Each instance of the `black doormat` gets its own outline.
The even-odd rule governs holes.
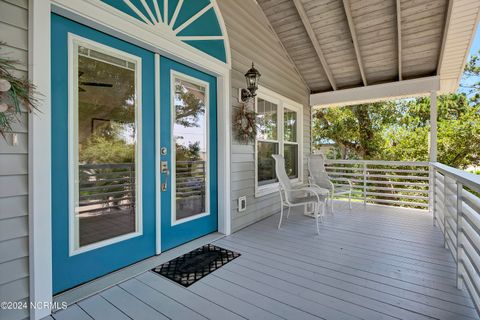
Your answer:
[[[208,244],[183,255],[152,269],[152,271],[178,283],[186,287],[188,287],[197,281],[231,261],[240,256],[240,253],[234,252],[214,245]]]

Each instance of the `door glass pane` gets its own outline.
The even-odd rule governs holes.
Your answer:
[[[206,87],[182,79],[176,78],[174,82],[175,87],[174,100],[174,110],[175,122],[173,128],[173,134],[175,145],[175,167],[173,172],[175,181],[175,218],[178,220],[208,212],[207,192],[208,188],[207,184],[208,158],[208,128],[207,121],[208,115],[206,106],[208,97]]]
[[[286,171],[287,175],[291,178],[298,178],[298,145],[294,144],[285,144],[284,147],[284,155]]]
[[[277,105],[271,102],[265,100],[261,98],[257,98],[257,115],[258,131],[257,138],[263,140],[277,140]]]
[[[275,163],[271,155],[278,154],[278,143],[259,141],[257,143],[258,154],[257,165],[258,181],[258,185],[260,186],[276,182]]]
[[[292,142],[297,142],[297,112],[291,110],[285,107],[284,112],[284,137],[285,141]]]
[[[136,85],[136,71],[139,66],[133,61],[114,53],[85,44],[75,44],[74,88],[76,97],[74,132],[77,142],[74,156],[76,160],[75,207],[75,248],[77,248],[137,231],[138,225],[136,210],[136,158],[137,136],[136,110],[137,106]]]

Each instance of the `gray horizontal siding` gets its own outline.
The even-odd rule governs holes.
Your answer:
[[[253,61],[262,75],[260,81],[261,85],[297,102],[304,105],[304,157],[310,152],[310,114],[308,89],[296,71],[277,38],[268,25],[260,7],[253,1],[243,1],[225,0],[218,2],[226,25],[231,47],[232,61],[232,94],[233,114],[238,108],[238,90],[245,87],[245,80],[244,75]],[[231,199],[232,229],[235,231],[275,213],[279,210],[278,194],[276,193],[256,198],[254,190],[255,178],[254,144],[243,145],[233,139],[231,145]],[[237,209],[237,199],[241,196],[247,196],[247,211],[239,213]]]
[[[28,125],[27,120],[28,116],[25,112],[21,117],[22,121],[13,125],[13,131],[18,135],[18,145],[12,146],[12,135],[6,135],[6,140],[0,137],[0,301],[28,301],[29,295],[28,258]],[[7,56],[18,61],[14,74],[21,77],[27,77],[28,47],[28,0],[0,0],[0,41],[6,43],[2,50],[2,56]],[[0,309],[0,319],[23,319],[28,317],[28,310],[6,311]]]

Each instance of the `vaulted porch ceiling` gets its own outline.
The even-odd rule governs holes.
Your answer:
[[[309,87],[313,96],[347,89],[368,87],[383,84],[392,84],[414,79],[425,78],[436,79],[438,90],[442,92],[452,92],[456,90],[478,21],[480,9],[480,1],[470,0],[268,0],[256,0],[298,71]]]

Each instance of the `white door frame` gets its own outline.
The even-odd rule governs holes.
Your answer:
[[[169,29],[150,27],[98,0],[29,0],[29,78],[36,86],[38,92],[42,94],[39,107],[40,111],[30,115],[29,122],[29,229],[30,301],[34,302],[51,303],[53,293],[52,289],[51,194],[51,36],[51,12],[58,13],[66,17],[154,52],[160,54],[217,77],[218,171],[218,231],[227,235],[231,233],[230,200],[230,135],[231,129],[230,112],[231,64],[229,43],[225,25],[215,0],[211,0],[223,33],[227,55],[227,63],[222,62],[182,42]],[[40,319],[50,314],[50,308],[30,310],[30,319]],[[157,202],[157,253],[160,253],[160,207]],[[159,166],[157,160],[157,180],[159,177]],[[159,91],[154,95],[158,102]],[[159,115],[156,115],[157,125],[158,130]],[[159,88],[158,78],[155,86]]]

